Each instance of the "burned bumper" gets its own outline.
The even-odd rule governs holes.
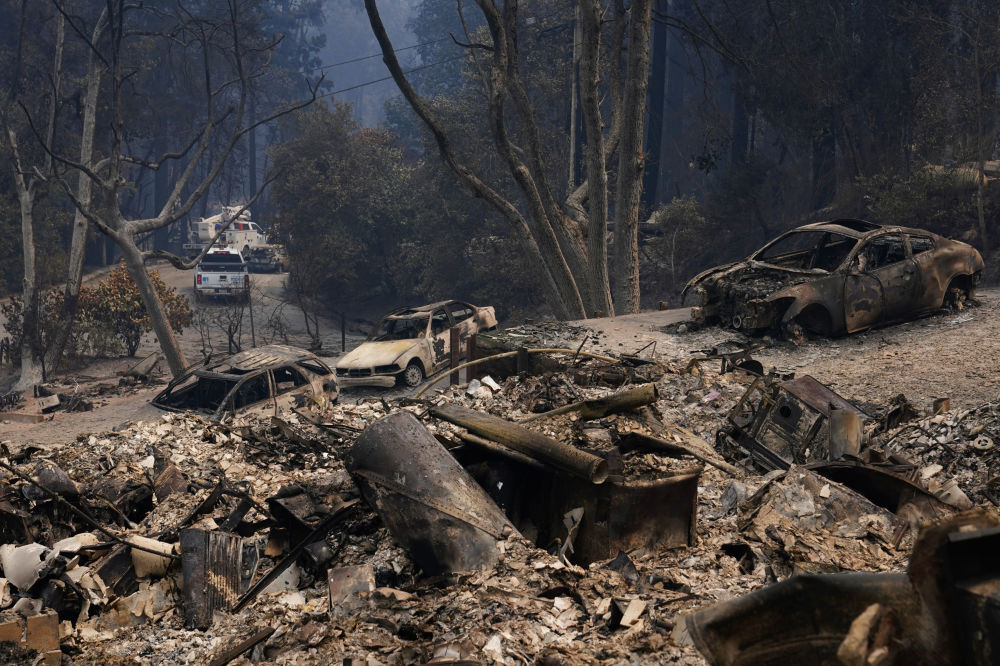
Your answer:
[[[397,377],[403,370],[397,366],[390,368],[379,367],[373,368],[336,368],[337,383],[340,388],[356,386],[373,386],[390,388],[396,385]]]

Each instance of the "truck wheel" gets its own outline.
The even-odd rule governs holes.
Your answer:
[[[415,360],[410,362],[410,363],[403,372],[400,377],[402,383],[411,388],[418,386],[424,380],[424,373],[421,364]]]

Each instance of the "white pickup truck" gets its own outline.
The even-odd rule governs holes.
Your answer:
[[[202,259],[195,270],[194,289],[196,302],[209,298],[233,298],[244,302],[249,299],[250,285],[250,278],[247,266],[239,251],[229,248],[217,248],[209,251]]]

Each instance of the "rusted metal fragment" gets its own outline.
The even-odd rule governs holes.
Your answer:
[[[874,603],[888,604],[913,618],[920,614],[920,602],[905,574],[853,572],[821,575],[799,575],[744,596],[700,611],[686,618],[687,628],[696,647],[713,666],[800,664],[837,664],[837,652],[854,619]],[[898,663],[920,663],[920,645],[901,646],[899,657],[918,661]]]
[[[93,567],[107,587],[112,590],[114,594],[120,597],[128,596],[138,590],[138,584],[129,546],[117,545]]]
[[[506,516],[438,441],[409,412],[401,411],[378,420],[365,430],[351,449],[345,464],[368,503],[376,509],[397,542],[407,549],[417,564],[427,574],[488,568],[497,562],[499,553],[497,543],[514,529]]]
[[[333,568],[328,571],[328,584],[330,611],[335,616],[344,614],[363,607],[368,603],[368,598],[375,589],[375,582],[374,571],[371,565],[353,566]]]
[[[229,609],[237,599],[242,586],[242,539],[235,534],[197,529],[185,529],[180,532],[183,578],[183,607],[186,628],[206,629],[211,625],[213,613],[217,610]]]
[[[806,465],[807,468],[826,478],[841,484],[862,495],[873,503],[894,513],[919,521],[938,519],[954,513],[954,509],[923,488],[909,480],[886,469],[855,461],[835,461]]]
[[[948,605],[957,633],[957,642],[963,663],[996,663],[1000,658],[1000,526],[972,531],[951,532],[944,547],[944,576],[948,583]]]
[[[599,457],[500,418],[455,405],[441,405],[430,410],[431,415],[462,427],[477,435],[498,442],[556,468],[596,484],[604,482],[608,474],[606,461]]]
[[[870,417],[842,397],[810,376],[806,375],[798,378],[781,381],[769,377],[757,378],[727,416],[729,425],[717,434],[717,443],[729,457],[738,459],[748,454],[753,463],[766,470],[786,469],[793,464],[828,460],[830,456],[831,430],[829,425],[831,410],[843,410],[851,412],[862,422]]]
[[[177,493],[182,493],[187,491],[187,481],[182,472],[174,464],[168,464],[163,471],[158,474],[153,483],[154,494],[158,502],[163,502],[169,495]]]
[[[479,447],[454,451],[461,461],[525,536],[543,546],[567,539],[567,528],[562,518],[573,509],[583,508],[583,515],[573,534],[572,551],[567,550],[567,559],[582,565],[614,557],[619,552],[656,552],[662,549],[687,546],[694,543],[696,532],[697,490],[702,467],[694,465],[671,476],[642,481],[627,481],[619,476],[610,477],[604,484],[595,485],[554,469],[524,464]]]

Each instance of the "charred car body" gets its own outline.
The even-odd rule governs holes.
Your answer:
[[[337,384],[332,370],[311,352],[283,345],[269,345],[241,352],[191,369],[172,381],[151,401],[154,406],[170,411],[189,411],[201,414],[213,420],[220,420],[230,414],[278,415],[280,411],[310,399],[324,397],[334,401],[337,396]]]
[[[397,383],[415,387],[426,377],[446,367],[451,360],[451,330],[458,328],[460,355],[465,357],[468,337],[480,331],[496,328],[498,323],[492,306],[478,307],[464,302],[451,300],[422,306],[397,309],[382,317],[371,336],[363,343],[339,360],[336,365],[337,379],[340,386],[365,385],[391,387]]]
[[[862,220],[842,219],[802,226],[783,234],[745,260],[713,268],[694,277],[683,289],[682,302],[690,291],[701,296],[702,303],[692,309],[693,321],[709,324],[717,323],[753,334],[777,331],[792,337],[806,331],[824,335],[840,335],[933,312],[945,305],[961,306],[975,292],[984,264],[979,252],[970,245],[918,229],[883,226]]]

